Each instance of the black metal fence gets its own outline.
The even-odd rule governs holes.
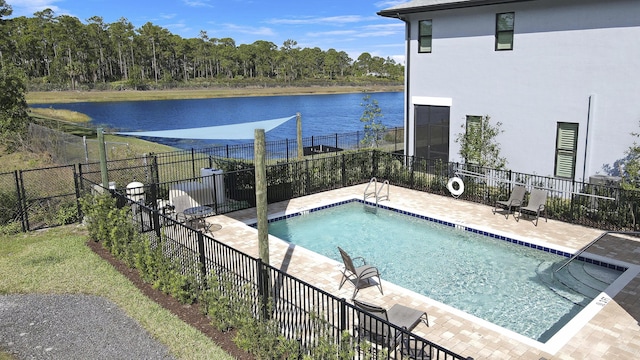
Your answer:
[[[161,247],[166,256],[183,264],[182,271],[193,278],[200,279],[200,286],[204,287],[206,279],[225,279],[227,286],[219,287],[225,297],[250,302],[256,317],[275,321],[280,334],[288,339],[297,341],[301,348],[300,359],[304,353],[313,355],[313,349],[321,341],[330,341],[336,346],[344,346],[346,335],[348,347],[359,350],[354,358],[387,359],[411,358],[409,354],[425,354],[419,358],[446,359],[469,359],[446,349],[405,329],[360,310],[350,303],[280,270],[224,244],[163,214],[160,210],[134,203],[126,193],[114,191],[117,202],[123,206],[132,206],[133,220],[140,234],[147,237],[153,247]],[[379,333],[364,331],[362,327],[378,329]]]
[[[0,174],[0,224],[15,224],[23,231],[27,231],[67,224],[76,223],[79,219],[79,205],[77,200],[79,196],[79,188],[76,183],[77,178],[76,167],[72,165],[29,170],[19,170],[12,172]]]
[[[269,198],[271,202],[361,183],[375,176],[387,180],[394,185],[448,196],[447,180],[457,174],[464,180],[465,190],[460,199],[491,205],[499,198],[507,198],[512,186],[517,183],[548,189],[550,196],[547,203],[547,212],[550,218],[607,230],[638,230],[640,226],[637,220],[640,209],[640,191],[624,190],[616,186],[589,183],[436,161],[397,154],[404,134],[402,127],[388,131],[383,137],[383,144],[379,150],[346,151],[342,149],[359,147],[362,134],[357,133],[305,138],[304,143],[309,155],[298,161],[295,141],[288,140],[268,143],[266,148],[270,159],[267,171]],[[218,185],[219,175],[208,177],[211,169],[223,169],[223,189],[216,190],[216,205],[220,214],[254,205],[253,143],[204,149],[153,154],[133,158],[107,161],[109,178],[114,188],[124,189],[130,182],[140,182],[147,185],[147,199],[166,200],[172,187],[185,181],[198,182],[208,179]],[[76,182],[76,173],[81,179],[97,184],[101,182],[100,163],[89,163],[0,174],[0,208],[4,210],[0,217],[0,224],[19,223],[23,231],[75,222],[79,217],[77,202],[73,198],[83,187],[83,181]],[[152,190],[151,184],[158,187]]]
[[[375,150],[343,152],[337,154],[267,165],[268,202],[270,203],[367,182],[373,177],[388,181],[393,185],[448,196],[447,183],[451,177],[457,176],[463,179],[465,187],[460,199],[493,206],[496,200],[508,198],[514,184],[524,184],[529,190],[535,187],[546,189],[549,195],[546,208],[547,217],[563,221],[608,230],[620,230],[639,231],[637,216],[640,210],[640,190],[624,190],[617,186],[594,184],[454,163],[447,163]],[[185,187],[207,187],[211,197],[198,203],[212,205],[219,214],[255,206],[255,177],[252,163],[220,158],[191,152],[179,159],[175,154],[167,158],[153,155],[140,159],[123,160],[109,163],[110,178],[115,180],[117,188],[124,189],[128,183],[136,181],[145,184],[146,203],[153,207],[160,207],[170,200],[172,192]],[[101,174],[94,164],[80,165],[81,178],[97,183]],[[201,169],[219,169],[216,174],[201,176]]]

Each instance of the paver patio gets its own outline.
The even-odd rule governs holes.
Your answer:
[[[387,307],[399,303],[426,311],[429,315],[430,327],[420,323],[414,333],[460,354],[478,359],[633,359],[640,356],[640,276],[636,275],[612,300],[598,305],[601,309],[573,335],[548,346],[541,346],[535,341],[518,336],[498,327],[388,282],[383,278],[384,296],[374,287],[362,289],[358,294],[359,299]],[[499,214],[492,214],[492,207],[447,197],[391,186],[389,200],[381,203],[387,206],[460,224],[525,241],[548,244],[552,247],[574,252],[601,235],[604,231],[541,218],[537,227],[531,221],[524,219],[517,221],[511,216],[507,219]],[[272,265],[339,297],[350,298],[353,288],[347,285],[338,291],[341,263],[277,239],[269,237],[270,261]],[[207,220],[222,226],[214,234],[216,239],[254,257],[258,256],[257,230],[245,224],[255,222],[256,212],[254,208],[212,217]],[[363,197],[366,184],[330,191],[269,205],[269,216],[294,213],[343,200]],[[640,243],[635,238],[607,235],[587,252],[640,266]]]

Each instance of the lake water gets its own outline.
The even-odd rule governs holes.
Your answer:
[[[60,104],[37,104],[32,107],[48,107],[78,111],[91,117],[93,124],[117,131],[145,131],[212,126],[273,119],[292,116],[299,112],[302,116],[303,137],[362,131],[365,125],[359,121],[364,110],[362,93],[345,94],[272,96],[177,100],[113,102],[97,103],[93,102]],[[371,99],[377,101],[383,114],[381,121],[388,127],[403,127],[403,92],[384,92],[382,93],[370,93]],[[185,149],[215,145],[234,144],[240,141],[223,141],[219,140],[201,141],[153,138],[152,141]],[[267,133],[266,140],[296,139],[296,121],[292,120]]]

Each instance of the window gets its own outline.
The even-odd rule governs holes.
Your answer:
[[[500,13],[496,15],[496,24],[495,47],[495,51],[502,50],[513,50],[514,32],[514,19],[515,15],[512,11],[508,13]]]
[[[466,118],[466,128],[465,130],[467,135],[470,136],[473,132],[477,133],[482,131],[482,124],[483,116],[467,115]],[[477,158],[464,158],[465,162],[469,164],[478,164],[479,162]]]
[[[573,179],[575,174],[575,166],[577,146],[578,124],[576,123],[558,123],[557,128],[556,153],[555,166],[555,171],[554,173],[556,177],[567,178]]]
[[[466,132],[468,133],[473,130],[480,129],[482,124],[482,116],[468,115],[466,117]]]
[[[419,46],[418,53],[432,53],[432,20],[423,20],[419,22]]]

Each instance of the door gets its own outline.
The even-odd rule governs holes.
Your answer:
[[[449,143],[450,107],[446,106],[422,105],[415,105],[414,112],[415,135],[414,148],[414,152],[415,156],[432,160],[440,160],[444,162],[449,162]]]

